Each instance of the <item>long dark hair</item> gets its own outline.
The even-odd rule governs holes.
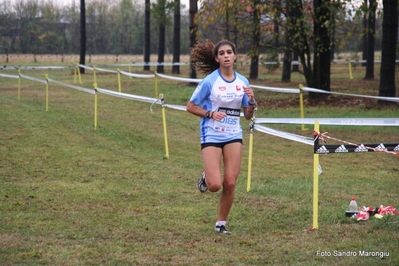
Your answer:
[[[217,57],[220,47],[224,45],[229,45],[232,49],[234,54],[237,54],[235,45],[231,42],[227,40],[220,41],[215,45],[209,40],[205,40],[204,44],[199,42],[191,49],[190,62],[191,66],[197,71],[205,74],[209,74],[215,70],[220,66],[218,62],[214,59]]]

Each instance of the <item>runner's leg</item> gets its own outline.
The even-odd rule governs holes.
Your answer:
[[[223,178],[221,174],[221,161],[222,149],[218,147],[208,146],[201,150],[204,169],[206,178],[206,183],[210,192],[217,192],[222,186],[223,182]]]
[[[217,221],[226,221],[231,209],[234,200],[235,194],[235,188],[237,179],[240,172],[242,153],[242,143],[238,142],[234,142],[224,146],[223,150],[224,172],[223,189],[220,201],[220,205],[219,210]]]

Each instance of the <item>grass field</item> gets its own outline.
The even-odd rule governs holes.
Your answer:
[[[360,206],[392,205],[399,208],[397,184],[399,175],[398,156],[384,153],[320,155],[320,161],[323,171],[319,178],[319,230],[307,231],[312,226],[313,160],[313,147],[254,131],[254,143],[251,191],[246,191],[248,163],[249,131],[247,121],[242,121],[244,132],[244,150],[242,170],[238,181],[236,199],[227,224],[233,235],[220,235],[213,232],[219,193],[199,193],[195,185],[202,171],[197,118],[185,112],[166,108],[169,151],[170,157],[166,160],[160,105],[154,105],[150,111],[150,104],[98,94],[98,129],[93,129],[94,95],[52,84],[49,85],[49,110],[45,112],[45,85],[22,78],[20,100],[17,99],[17,79],[0,78],[0,265],[396,265],[399,260],[399,217],[393,216],[359,222],[343,216],[351,197],[355,196]],[[317,105],[305,100],[305,117],[399,117],[398,106],[376,106],[373,101],[336,96]],[[322,126],[321,130],[336,138],[357,143],[399,142],[399,129],[395,127],[347,126]],[[260,106],[256,117],[299,117],[298,95],[285,94],[254,90]],[[364,68],[356,67],[352,81],[347,76],[347,66],[335,65],[333,69],[332,91],[373,95],[378,95],[378,80],[367,82],[362,80]],[[185,105],[195,87],[186,83],[159,79],[159,92],[164,94],[166,103]],[[122,77],[122,92],[154,98],[154,80]],[[280,87],[296,88],[304,81],[299,74],[293,75],[293,81],[287,84],[279,82],[280,71],[270,72],[262,67],[259,80],[253,84]],[[25,75],[43,79],[46,73],[52,79],[75,85],[72,69],[22,70]],[[99,87],[117,91],[117,80],[114,74],[102,73],[96,76]],[[299,125],[269,125],[274,128],[313,138],[313,127],[303,131]],[[93,74],[89,70],[82,77],[82,87],[93,88]],[[182,77],[187,77],[187,69],[182,68]],[[16,71],[1,72],[16,75]],[[239,69],[245,75],[247,69]],[[142,73],[141,69],[132,70]]]

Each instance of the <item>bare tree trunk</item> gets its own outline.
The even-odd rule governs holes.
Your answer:
[[[195,45],[197,41],[196,33],[197,31],[197,26],[195,22],[195,15],[197,14],[198,10],[197,4],[197,0],[190,0],[189,13],[190,24],[189,26],[190,42],[190,46],[192,49]],[[196,78],[196,73],[195,69],[191,66],[190,67],[190,78]]]
[[[383,29],[382,44],[380,77],[379,96],[390,97],[395,97],[396,92],[395,81],[395,70],[396,50],[398,23],[398,13],[397,8],[398,4],[398,0],[383,0]],[[379,103],[383,103],[380,100]]]
[[[145,0],[145,27],[144,46],[144,66],[143,70],[145,71],[149,71],[150,69],[149,63],[150,61],[150,0]]]
[[[279,24],[280,26],[281,8],[281,0],[274,0],[273,3],[276,12],[275,16],[276,18],[273,24],[274,24],[274,49],[272,59],[272,61],[276,61],[277,62],[276,69],[279,65],[279,55],[280,39],[279,41],[280,35],[280,29]]]
[[[330,45],[330,41],[329,28],[326,27],[330,18],[329,4],[329,0],[316,0],[313,2],[314,6],[315,17],[314,26],[314,34],[315,38],[314,45],[314,58],[313,77],[313,81],[316,87],[316,88],[327,91],[330,91],[330,78],[331,60],[330,51],[331,53]],[[309,93],[310,98],[317,98],[323,95],[316,93]]]
[[[375,0],[369,0],[368,18],[367,43],[366,71],[366,75],[364,79],[367,80],[373,80],[374,78],[374,66],[375,44],[375,20],[377,5],[377,1]]]
[[[172,73],[177,74],[181,73],[180,72],[180,67],[178,63],[180,63],[180,12],[180,0],[175,0],[174,13],[174,20],[173,41],[173,61],[174,65],[173,65],[172,69]]]
[[[228,40],[230,40],[230,18],[229,16],[230,8],[226,8],[225,13],[225,25],[226,23],[225,29],[224,38]],[[229,0],[225,0],[225,6],[228,7]]]
[[[335,19],[331,19],[331,44],[330,61],[332,62],[334,61],[335,49],[335,37],[336,23]]]
[[[259,61],[259,57],[260,35],[260,16],[258,8],[259,8],[260,0],[254,0],[253,5],[253,30],[251,54],[252,54],[251,59],[250,72],[249,79],[257,79],[258,77]]]
[[[295,63],[292,67],[292,72],[299,72],[299,64],[300,63]],[[293,61],[297,61],[298,62],[299,58],[298,53],[297,51],[294,51],[293,56]]]
[[[292,52],[289,50],[288,50],[284,52],[283,64],[282,75],[282,82],[290,82],[291,80],[291,68],[292,56]]]
[[[164,65],[165,47],[165,24],[161,23],[159,25],[159,31],[158,50],[158,61],[157,72],[160,73],[164,73]]]
[[[367,60],[367,50],[368,52],[367,45],[367,36],[368,18],[368,12],[366,11],[364,11],[363,18],[363,27],[362,44],[362,48],[361,46],[362,52],[362,60]],[[368,0],[364,0],[363,4],[363,10],[367,10],[368,8]],[[362,63],[362,66],[366,66],[366,63]]]
[[[86,45],[86,17],[85,0],[80,0],[80,57],[79,64],[81,65],[85,65]],[[85,73],[85,69],[82,67],[80,67],[80,73],[84,74]]]
[[[291,73],[292,53],[292,49],[290,45],[291,40],[293,32],[293,30],[289,28],[288,29],[285,34],[285,41],[284,54],[283,61],[282,78],[282,82],[290,82],[291,80]],[[292,5],[292,2],[287,1],[286,4],[286,8],[287,16],[291,19],[289,20],[293,20],[293,18],[296,14],[293,10],[294,5]]]

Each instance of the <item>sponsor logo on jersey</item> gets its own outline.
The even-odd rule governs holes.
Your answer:
[[[229,116],[234,116],[239,117],[240,115],[240,109],[234,109],[230,108],[220,107],[218,111],[220,112],[224,112],[225,113]]]
[[[241,91],[241,90],[240,86],[236,85],[236,91]]]
[[[221,91],[225,91],[226,89],[226,87],[224,86],[219,86],[219,90]]]

